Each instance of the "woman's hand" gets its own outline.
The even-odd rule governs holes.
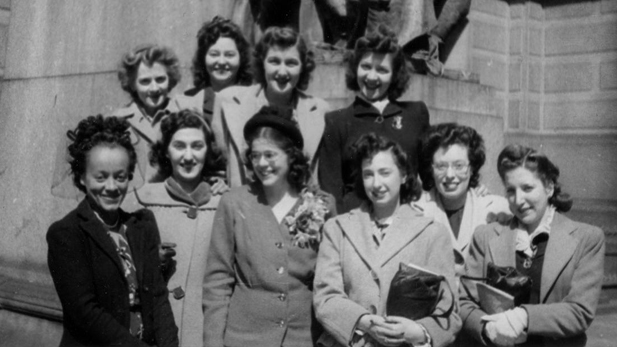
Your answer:
[[[399,346],[404,343],[419,344],[426,342],[426,338],[423,330],[420,325],[413,321],[402,317],[390,316],[385,318],[377,315],[365,315],[359,321],[358,328],[371,336],[376,341],[380,344],[387,347],[392,347]]]
[[[386,316],[386,322],[392,325],[393,330],[398,334],[402,334],[405,341],[409,344],[416,345],[420,345],[428,343],[426,335],[424,330],[421,325],[412,320],[403,317],[395,316]]]
[[[215,177],[210,179],[211,190],[213,195],[221,195],[225,193],[230,190],[230,188],[225,182],[222,178]]]
[[[519,307],[507,311],[492,315],[483,316],[481,320],[486,321],[484,328],[485,335],[495,344],[501,346],[512,346],[516,344],[525,342],[527,337],[525,330],[527,326],[528,318],[527,311]]]

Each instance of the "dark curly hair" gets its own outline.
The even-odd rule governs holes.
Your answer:
[[[161,138],[151,146],[151,150],[149,154],[149,158],[151,165],[158,168],[158,173],[163,179],[171,176],[173,172],[172,165],[167,154],[173,135],[179,130],[186,128],[195,128],[203,131],[207,149],[204,166],[202,169],[202,177],[207,178],[217,175],[218,171],[224,167],[224,160],[214,141],[214,137],[210,126],[195,110],[185,109],[178,112],[173,112],[163,119],[161,123]]]
[[[354,186],[355,194],[364,201],[371,202],[366,194],[362,177],[362,163],[368,159],[372,159],[378,152],[389,151],[392,153],[394,160],[402,175],[407,175],[407,180],[401,185],[400,194],[400,203],[404,204],[418,199],[421,194],[421,190],[420,185],[413,173],[412,167],[407,155],[398,143],[387,138],[373,133],[363,134],[352,146]]]
[[[203,88],[211,86],[210,77],[206,69],[205,61],[205,57],[210,47],[216,43],[219,38],[224,37],[232,39],[235,43],[239,53],[240,60],[240,64],[236,79],[236,83],[240,85],[250,85],[252,81],[250,62],[250,47],[239,26],[227,19],[217,16],[212,21],[204,23],[197,34],[197,49],[193,58],[191,70],[193,75],[193,83],[196,88]]]
[[[292,139],[280,131],[274,128],[266,126],[262,126],[254,129],[247,137],[247,143],[250,147],[246,150],[245,157],[246,166],[253,171],[252,161],[250,159],[252,151],[252,145],[255,139],[266,139],[275,144],[289,156],[289,170],[287,176],[287,180],[292,188],[299,192],[307,187],[310,177],[310,168],[309,159],[295,143]]]
[[[434,154],[441,148],[446,149],[455,144],[463,146],[467,148],[467,153],[471,171],[469,187],[474,188],[479,185],[480,175],[480,169],[484,164],[486,159],[484,141],[481,135],[473,128],[455,123],[444,123],[431,126],[423,136],[421,140],[419,162],[419,174],[422,181],[422,186],[424,190],[429,191],[435,186],[432,167]]]
[[[67,147],[70,157],[69,161],[73,182],[80,191],[86,193],[86,187],[80,182],[86,171],[87,165],[87,156],[91,149],[99,145],[111,148],[121,147],[125,149],[129,157],[129,180],[132,180],[137,160],[137,156],[134,148],[131,142],[129,129],[130,125],[126,120],[114,117],[108,117],[106,118],[101,115],[90,116],[80,121],[76,128],[67,132],[67,136],[72,143]]]
[[[265,57],[271,47],[279,47],[283,49],[288,49],[292,47],[296,47],[299,53],[302,69],[296,89],[303,91],[307,89],[308,87],[312,71],[315,69],[314,53],[309,49],[304,40],[296,31],[291,28],[273,27],[269,27],[265,32],[260,40],[255,47],[253,54],[253,67],[255,81],[265,87],[266,82],[264,64]]]
[[[559,168],[552,163],[544,154],[541,154],[532,148],[523,146],[518,144],[512,144],[505,147],[498,156],[497,168],[500,176],[503,181],[507,172],[511,171],[519,167],[523,167],[532,172],[536,173],[546,187],[553,183],[554,190],[553,195],[549,198],[548,202],[555,207],[558,212],[566,212],[570,210],[573,204],[573,200],[570,195],[562,191],[561,185],[558,181],[560,173]]]
[[[133,100],[138,100],[137,94],[134,88],[135,82],[140,64],[143,63],[150,68],[155,63],[159,63],[164,66],[167,72],[169,81],[169,92],[175,87],[181,79],[180,63],[177,56],[171,48],[155,45],[144,45],[135,48],[124,55],[119,65],[118,76],[122,89],[131,95]]]
[[[379,25],[376,30],[358,39],[356,42],[354,50],[348,58],[348,64],[346,74],[346,84],[348,89],[359,92],[360,88],[357,81],[357,72],[359,64],[365,54],[369,53],[384,54],[392,54],[392,81],[386,93],[389,100],[393,101],[399,98],[406,90],[411,76],[406,60],[401,47],[397,41],[396,34],[385,25]]]

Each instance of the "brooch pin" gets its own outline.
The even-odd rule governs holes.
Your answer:
[[[529,269],[532,265],[532,259],[528,257],[524,259],[523,266],[525,269]]]
[[[398,130],[402,129],[403,125],[402,124],[402,116],[395,116],[393,119],[392,126],[393,128]]]

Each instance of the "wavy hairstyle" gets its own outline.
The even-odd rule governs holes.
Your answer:
[[[172,164],[168,156],[168,149],[174,134],[178,131],[185,128],[194,128],[203,130],[207,150],[206,151],[205,162],[201,174],[202,177],[207,178],[216,175],[220,169],[224,167],[224,160],[221,154],[217,149],[212,131],[210,127],[200,114],[193,110],[185,109],[178,112],[173,112],[163,119],[161,123],[161,139],[152,145],[149,155],[150,164],[158,168],[158,173],[163,179],[171,176],[173,172]]]
[[[404,204],[418,199],[421,194],[421,188],[419,183],[413,173],[412,167],[407,155],[398,143],[387,138],[373,133],[363,134],[352,146],[353,164],[354,190],[358,197],[365,201],[370,202],[370,200],[366,194],[364,187],[361,171],[363,162],[368,159],[372,159],[377,153],[387,151],[391,152],[395,162],[402,175],[407,175],[407,180],[402,183],[400,190],[400,203]]]
[[[291,137],[287,136],[282,132],[272,127],[266,126],[261,126],[255,128],[247,137],[247,143],[249,146],[245,154],[245,159],[246,165],[250,170],[254,170],[251,159],[253,140],[260,139],[265,139],[271,141],[288,155],[289,161],[289,170],[287,176],[287,180],[292,188],[296,190],[296,192],[300,192],[307,187],[310,177],[310,168],[309,159],[296,144]]]
[[[359,64],[365,54],[369,53],[382,54],[392,54],[392,81],[386,93],[389,100],[393,101],[399,98],[406,90],[411,76],[406,60],[401,47],[397,41],[396,34],[385,25],[379,25],[376,30],[358,39],[353,52],[348,59],[348,64],[346,74],[346,84],[348,89],[359,92],[360,88],[357,81],[357,72]]]
[[[419,174],[422,181],[422,186],[424,190],[429,191],[435,186],[432,167],[434,154],[441,148],[446,149],[455,144],[457,144],[467,148],[467,153],[471,171],[469,187],[474,188],[479,185],[480,175],[480,169],[484,165],[486,158],[484,141],[481,135],[473,128],[455,123],[444,123],[431,126],[422,138],[420,147],[419,168]]]
[[[81,179],[86,172],[88,152],[98,145],[110,148],[122,147],[126,150],[129,157],[129,180],[132,180],[137,160],[137,156],[134,148],[131,142],[129,129],[130,125],[126,120],[114,117],[108,117],[106,118],[101,115],[90,116],[80,121],[75,129],[67,131],[67,136],[71,142],[68,148],[70,158],[69,161],[73,183],[81,191],[86,193],[86,187],[81,183]]]
[[[549,198],[548,202],[555,207],[558,212],[566,212],[570,210],[573,204],[573,201],[569,194],[562,191],[561,185],[558,181],[560,173],[559,168],[550,161],[546,155],[539,153],[532,148],[523,146],[518,144],[512,144],[505,147],[498,156],[498,162],[497,166],[500,177],[504,182],[505,174],[519,167],[523,167],[530,171],[535,173],[541,180],[545,186],[553,183],[554,189],[553,195]]]
[[[119,65],[118,76],[122,89],[131,95],[133,100],[138,100],[138,96],[134,88],[135,82],[140,64],[143,63],[150,68],[155,63],[159,63],[166,68],[169,81],[169,92],[175,87],[181,79],[181,75],[179,59],[171,48],[155,45],[144,45],[137,47],[124,55]]]
[[[227,19],[217,16],[212,21],[204,23],[197,34],[197,49],[193,58],[191,70],[193,75],[193,83],[196,88],[204,88],[211,85],[210,77],[207,71],[205,61],[205,57],[210,47],[216,43],[218,39],[223,37],[232,39],[235,43],[239,53],[240,60],[240,64],[236,79],[236,83],[240,85],[250,85],[252,81],[250,62],[250,47],[239,26]]]
[[[307,89],[308,87],[312,72],[315,68],[314,53],[308,47],[304,40],[296,31],[291,28],[285,27],[270,27],[265,32],[260,40],[255,47],[253,54],[253,68],[255,81],[265,87],[266,82],[264,64],[265,58],[270,48],[274,47],[278,47],[282,49],[288,49],[296,46],[299,53],[302,68],[296,89],[303,91]]]

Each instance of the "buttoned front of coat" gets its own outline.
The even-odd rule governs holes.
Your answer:
[[[259,183],[233,189],[223,197],[216,214],[204,282],[204,346],[313,346],[314,325],[312,311],[312,287],[317,254],[315,250],[292,245],[292,237],[285,222],[278,223],[266,202]],[[330,198],[329,204],[334,208]]]

